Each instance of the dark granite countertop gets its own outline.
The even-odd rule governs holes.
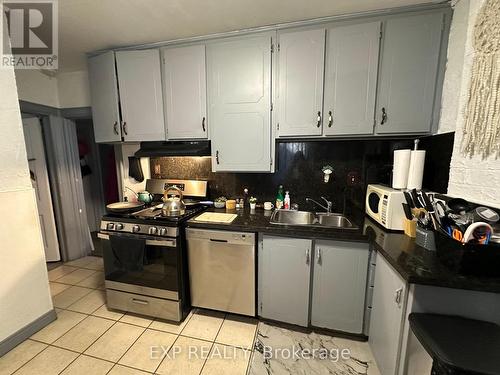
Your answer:
[[[269,223],[271,212],[258,209],[253,211],[245,210],[228,211],[224,210],[210,209],[209,212],[220,212],[237,213],[237,217],[232,223],[226,224],[197,222],[192,219],[187,222],[188,227],[209,229],[254,232],[290,237],[371,242],[375,248],[408,283],[478,291],[500,293],[500,278],[485,278],[460,275],[447,268],[438,260],[436,252],[427,250],[417,245],[413,239],[399,232],[393,232],[387,231],[359,211],[353,210],[346,216],[354,222],[359,228],[355,230],[281,225],[274,225]]]

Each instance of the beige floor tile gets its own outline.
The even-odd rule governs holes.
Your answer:
[[[218,344],[214,344],[209,355],[201,374],[204,375],[245,375],[248,367],[249,360],[251,355],[251,351],[247,351],[239,348]]]
[[[74,285],[75,285],[95,273],[97,271],[86,269],[78,269],[74,271],[55,280],[59,283]]]
[[[181,333],[183,336],[187,336],[201,339],[210,341],[214,341],[215,338],[223,322],[225,313],[210,311],[201,310],[197,310],[192,316]]]
[[[145,329],[143,328],[118,322],[113,326],[93,344],[90,348],[85,351],[86,354],[114,362],[118,361],[121,357],[132,345]]]
[[[167,374],[198,375],[203,367],[204,364],[212,346],[212,343],[187,337],[180,336],[169,351],[168,357],[165,357],[158,369],[155,372],[159,374]]]
[[[162,360],[164,352],[167,352],[175,341],[178,336],[173,334],[164,332],[146,329],[139,338],[121,359],[118,363],[150,372],[154,372]]]
[[[152,323],[153,319],[145,316],[143,316],[127,313],[119,320],[122,322],[139,326],[147,328]]]
[[[77,268],[68,266],[62,265],[48,272],[48,277],[50,281],[54,281],[59,278],[76,270],[77,270]]]
[[[91,258],[89,263],[82,267],[85,268],[100,271],[101,271],[104,269],[103,262],[103,258],[99,257],[88,257]]]
[[[127,367],[120,365],[115,365],[112,369],[108,374],[109,375],[145,375],[149,374],[149,373],[139,370]]]
[[[89,316],[74,327],[53,343],[53,345],[79,352],[83,352],[107,330],[115,323],[110,320],[92,316]]]
[[[93,289],[85,288],[77,286],[71,286],[71,287],[56,295],[53,299],[54,306],[60,308],[64,309],[71,305],[86,295],[93,291]]]
[[[104,273],[101,271],[97,271],[85,279],[76,284],[79,286],[87,287],[89,288],[100,289],[104,288]]]
[[[149,327],[149,328],[172,333],[176,334],[180,334],[183,329],[186,325],[192,315],[192,310],[183,321],[179,323],[178,322],[159,320],[154,320]]]
[[[86,318],[86,315],[75,312],[63,310],[61,312],[57,313],[58,319],[48,325],[41,330],[34,334],[31,338],[35,340],[50,344],[56,340],[84,319]]]
[[[9,375],[26,363],[47,347],[47,345],[42,343],[36,342],[28,339],[10,351],[0,358],[0,375]]]
[[[70,351],[54,347],[48,347],[16,372],[16,375],[53,375],[58,374],[74,360],[79,354]]]
[[[94,290],[68,307],[66,308],[69,310],[75,311],[83,313],[90,314],[95,311],[105,303],[105,292],[100,290]]]
[[[67,289],[71,286],[69,285],[63,284],[55,282],[49,282],[50,289],[51,293],[52,298],[53,297],[58,294]]]
[[[84,257],[74,260],[64,263],[64,265],[83,268],[92,262],[94,257],[88,256],[84,256]]]
[[[252,349],[253,344],[258,321],[255,319],[232,315],[228,315],[225,319],[215,341],[219,343],[233,346],[237,346],[246,349]]]
[[[91,314],[93,315],[114,320],[118,320],[124,316],[124,313],[114,310],[110,310],[105,304]]]
[[[103,375],[107,374],[114,364],[110,362],[83,355],[81,355],[64,370],[61,374],[66,375]]]

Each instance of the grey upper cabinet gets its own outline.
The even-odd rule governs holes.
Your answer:
[[[444,16],[442,12],[394,18],[386,20],[383,32],[383,38],[377,110],[377,121],[376,132],[381,134],[394,133],[408,133],[429,132],[431,128],[433,115],[442,33],[444,22]]]
[[[363,333],[363,328],[369,252],[369,243],[333,241],[315,241],[315,248],[313,274],[313,286],[311,316],[311,324],[314,326],[358,334]]]
[[[341,135],[364,135],[373,133],[379,51],[381,21],[361,24],[333,27],[327,30],[326,64],[325,71],[324,111],[323,122],[323,134],[328,136]]]
[[[325,28],[308,30],[288,31],[279,33],[278,82],[278,114],[279,136],[313,136],[322,134],[322,117],[325,39]]]
[[[264,318],[303,326],[307,326],[309,321],[310,272],[312,259],[312,240],[306,239],[289,238],[268,236],[264,236],[259,251],[259,315]]]
[[[159,50],[116,51],[116,61],[122,117],[122,133],[125,141],[147,141],[166,140],[165,131],[161,79],[161,71]]]
[[[402,334],[402,330],[405,314],[408,289],[406,283],[401,277],[387,262],[383,257],[379,256],[377,259],[377,264],[375,268],[375,277],[370,327],[369,343],[381,374],[388,375],[394,375],[397,373],[400,354],[400,346]]]
[[[117,142],[121,141],[120,117],[119,112],[119,101],[117,81],[115,70],[115,56],[113,51],[88,58],[89,80],[92,109],[93,124],[96,142]]]
[[[207,45],[208,94],[212,156],[212,171],[248,171],[271,172],[271,41],[272,33],[254,36],[228,39]]]
[[[164,101],[165,105],[167,134],[167,139],[206,139],[208,134],[208,128],[206,104],[206,90],[205,45],[193,45],[185,47],[168,48],[163,50]]]

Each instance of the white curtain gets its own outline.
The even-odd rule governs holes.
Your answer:
[[[76,259],[89,254],[93,250],[93,246],[88,225],[79,157],[78,145],[75,122],[56,116],[49,116],[48,121],[44,121],[44,128],[50,178],[57,224],[62,257],[64,261]]]

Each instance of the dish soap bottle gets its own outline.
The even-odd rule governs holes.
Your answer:
[[[289,210],[290,208],[290,200],[289,191],[286,191],[284,199],[284,209]]]
[[[284,194],[284,192],[283,185],[279,185],[278,191],[276,199],[276,206],[275,204],[276,209],[280,209],[283,208]]]

